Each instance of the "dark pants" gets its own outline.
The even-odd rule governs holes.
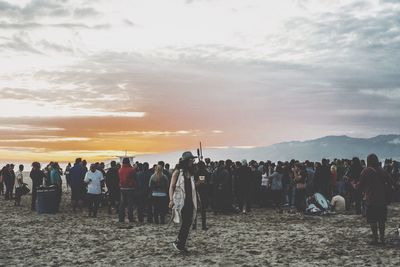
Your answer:
[[[128,218],[129,222],[133,222],[133,214],[134,202],[135,193],[133,189],[132,190],[128,189],[129,190],[124,189],[126,190],[121,190],[121,195],[119,211],[119,222],[124,222],[125,218],[125,209],[129,210],[128,211]]]
[[[15,205],[19,206],[21,201],[22,194],[21,189],[22,189],[21,187],[17,187],[16,189],[15,187]]]
[[[15,181],[11,180],[7,180],[7,179],[3,182],[5,182],[6,190],[5,195],[5,199],[8,200],[13,199],[13,192]]]
[[[144,218],[146,209],[146,207],[148,200],[146,196],[146,194],[139,194],[137,197],[137,213],[139,222],[143,223],[144,222]]]
[[[239,209],[242,211],[246,210],[249,211],[251,210],[250,199],[250,194],[249,190],[238,191],[238,201]]]
[[[81,186],[73,185],[75,186],[71,186],[71,202],[73,210],[74,211],[76,211],[76,209],[79,205],[79,202],[83,202],[83,201],[85,194],[86,189],[85,189],[83,185]]]
[[[111,215],[111,211],[112,207],[114,207],[118,213],[119,204],[120,200],[120,192],[119,188],[117,189],[115,189],[109,190],[109,195],[108,210]]]
[[[198,203],[198,204],[200,203],[199,207],[200,209],[201,218],[202,222],[202,229],[207,229],[206,220],[206,210],[208,206],[208,201],[207,194],[201,193],[198,195],[200,196],[200,200]],[[197,215],[193,224],[193,229],[196,229],[197,225]]]
[[[99,205],[101,198],[101,194],[87,194],[88,202],[88,208],[89,216],[92,216],[96,218]]]
[[[182,220],[182,222],[180,230],[178,235],[177,244],[178,248],[182,249],[185,247],[188,236],[193,219],[193,203],[191,202],[186,202],[181,212]]]
[[[168,204],[167,203],[167,197],[161,197],[153,196],[152,199],[153,210],[154,222],[158,224],[159,223],[164,224],[165,222],[165,216],[167,211],[166,209]]]
[[[272,198],[275,208],[280,209],[281,209],[282,202],[283,196],[283,190],[273,190],[271,192],[272,194]]]
[[[0,183],[0,195],[3,194],[4,194],[4,183],[2,180]]]
[[[153,212],[151,198],[145,198],[144,203],[145,209],[147,209],[147,222],[152,223],[153,221]]]
[[[56,202],[57,206],[57,212],[59,211],[60,203],[61,205],[62,191],[62,185],[60,184],[61,185],[56,185],[57,200],[56,198],[57,204]]]
[[[356,211],[357,214],[361,214],[361,209],[362,197],[362,193],[360,189],[354,189],[353,194],[353,196],[352,196],[355,203],[355,207]]]
[[[36,210],[36,206],[37,194],[37,188],[36,186],[32,186],[32,192],[31,205],[31,209],[32,211]]]
[[[304,189],[297,189],[296,187],[295,194],[295,204],[297,211],[302,212],[306,211],[305,210],[305,200],[306,190]]]

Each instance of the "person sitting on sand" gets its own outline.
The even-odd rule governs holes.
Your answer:
[[[337,194],[337,190],[335,190],[333,194],[334,194],[334,196],[331,201],[331,207],[332,211],[334,211],[338,213],[344,212],[346,209],[346,205],[345,198],[339,194]]]
[[[393,187],[394,183],[391,177],[380,165],[378,158],[375,154],[370,154],[367,158],[367,167],[361,173],[359,187],[361,191],[365,193],[367,207],[366,212],[367,222],[370,224],[373,238],[370,243],[373,245],[378,245],[378,227],[379,229],[380,240],[381,244],[385,244],[385,223],[387,219],[387,205],[389,204],[387,191]]]

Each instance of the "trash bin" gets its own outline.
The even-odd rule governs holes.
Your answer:
[[[47,187],[39,187],[37,190],[37,210],[38,214],[53,214],[57,213],[58,209],[58,207],[57,188],[54,186],[51,186]]]

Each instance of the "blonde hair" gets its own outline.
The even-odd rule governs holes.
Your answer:
[[[336,172],[337,171],[337,167],[334,165],[332,165],[330,170],[332,171],[330,172]]]
[[[163,167],[161,165],[157,165],[155,169],[156,181],[159,182],[160,182],[162,175],[163,177],[163,171],[162,173]]]

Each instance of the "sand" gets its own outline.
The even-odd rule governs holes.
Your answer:
[[[136,223],[132,229],[119,229],[116,215],[108,215],[105,209],[100,211],[98,218],[88,218],[86,210],[76,214],[72,213],[69,204],[69,195],[64,195],[60,213],[56,215],[39,215],[29,210],[30,195],[23,197],[23,207],[14,207],[13,202],[7,201],[1,195],[0,204],[0,266],[71,266],[76,265],[91,266],[211,266],[356,266],[400,266],[400,249],[394,246],[374,247],[366,244],[370,237],[370,231],[364,219],[356,215],[336,215],[325,217],[308,217],[298,214],[278,214],[270,209],[254,209],[251,214],[221,215],[215,216],[209,212],[209,231],[202,231],[200,224],[197,231],[191,231],[188,246],[191,251],[189,255],[181,255],[173,250],[171,243],[176,237],[179,228],[174,225],[170,227],[151,224],[140,225]],[[388,231],[393,231],[399,222],[400,202],[389,207]]]

